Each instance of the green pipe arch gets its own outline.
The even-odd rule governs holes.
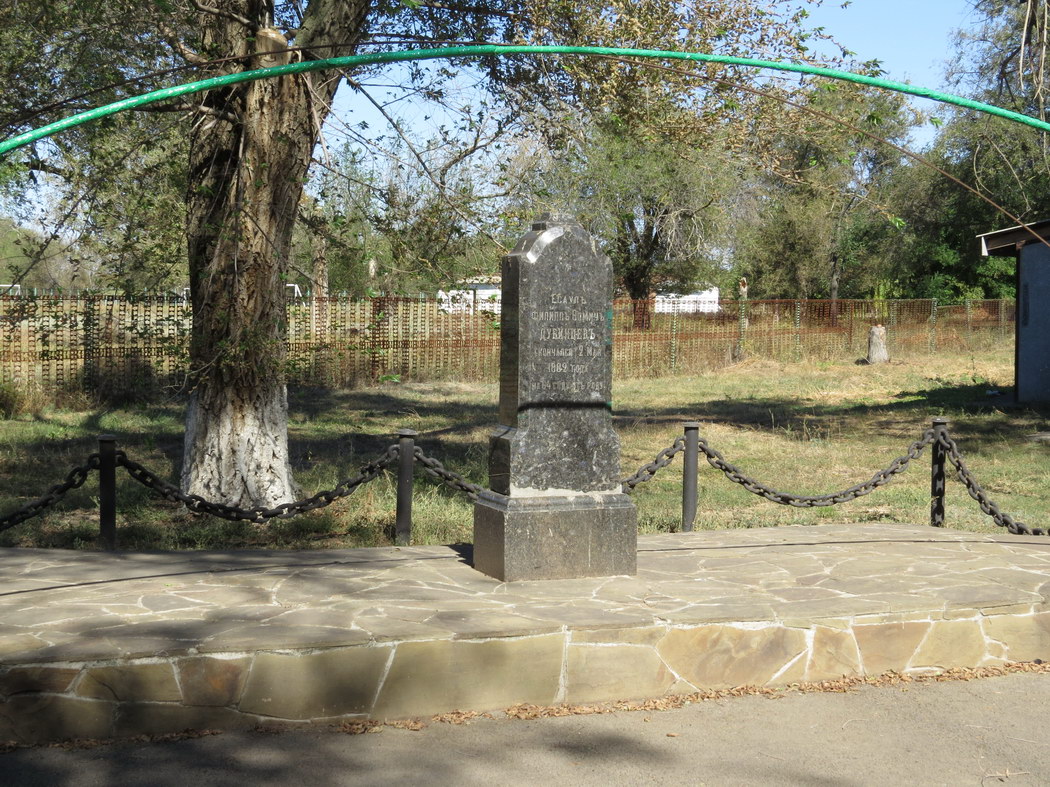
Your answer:
[[[414,50],[402,50],[299,62],[285,65],[230,74],[152,91],[79,113],[0,142],[0,156],[64,130],[133,108],[233,84],[319,70],[418,60],[521,54],[591,55],[651,58],[736,65],[806,74],[871,86],[958,106],[1001,117],[1044,131],[1050,131],[1050,123],[996,106],[933,90],[851,72],[803,64],[699,53],[613,47],[497,45],[485,44]]]

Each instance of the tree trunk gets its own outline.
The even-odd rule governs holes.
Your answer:
[[[654,297],[649,297],[632,299],[632,327],[636,330],[649,330],[652,326],[652,314],[654,310]]]
[[[327,238],[318,232],[314,238],[312,269],[312,280],[313,286],[311,302],[311,313],[313,321],[313,337],[318,347],[324,347],[328,339],[329,317],[329,276],[327,252],[328,248]]]
[[[187,201],[189,265],[193,314],[191,341],[192,392],[187,417],[182,475],[182,489],[228,505],[270,507],[296,497],[287,448],[287,402],[284,378],[286,297],[284,283],[295,216],[312,150],[340,76],[320,74],[257,81],[204,94],[202,116],[193,124]],[[258,0],[226,0],[214,3],[226,15],[202,14],[203,49],[230,55],[251,54],[250,46],[273,48],[274,30],[261,35],[272,13],[272,4]],[[345,47],[320,49],[320,58],[351,53],[369,6],[361,0],[312,0],[295,43],[309,51],[310,43],[349,42]],[[238,62],[246,69],[281,63],[288,55],[277,53]],[[259,21],[251,30],[232,16]]]
[[[322,234],[316,234],[313,240],[312,279],[312,294],[316,297],[329,298],[329,278],[327,253],[328,245],[327,240]]]
[[[839,289],[841,274],[841,257],[836,253],[832,253],[829,280],[829,299],[834,302],[838,300],[839,296]]]
[[[829,294],[831,313],[831,322],[832,326],[837,326],[839,314],[839,305],[838,301],[839,293],[839,284],[841,272],[841,261],[838,253],[833,253],[831,257],[831,263],[829,279]]]

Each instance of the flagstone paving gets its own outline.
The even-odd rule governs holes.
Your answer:
[[[921,672],[1050,658],[1050,538],[965,533],[901,525],[833,525],[639,536],[638,576],[503,583],[473,571],[463,550],[443,546],[303,552],[103,553],[0,549],[0,738],[25,741],[165,732],[191,727],[236,728],[271,722],[405,717],[468,709],[649,697],[747,684],[778,685],[889,671]]]

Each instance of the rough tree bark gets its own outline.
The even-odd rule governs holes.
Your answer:
[[[285,326],[285,277],[295,216],[314,144],[339,80],[339,74],[324,73],[259,81],[206,94],[191,134],[190,174],[187,197],[189,269],[194,314],[191,341],[192,392],[187,414],[182,484],[185,491],[230,505],[271,507],[296,497],[287,448],[287,398],[283,378]],[[257,68],[286,62],[287,53],[280,53],[280,34],[271,28],[274,4],[266,0],[213,0],[201,16],[202,50],[224,56],[257,54],[236,67]],[[352,54],[370,6],[367,0],[311,0],[294,42],[305,59]]]

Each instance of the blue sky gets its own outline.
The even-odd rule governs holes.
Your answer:
[[[890,79],[935,88],[944,87],[945,65],[952,55],[952,34],[956,30],[967,26],[971,18],[971,0],[854,0],[844,9],[840,0],[826,0],[822,6],[810,11],[812,26],[823,26],[839,43],[855,52],[858,60],[880,59]]]
[[[821,26],[841,45],[854,52],[857,61],[880,60],[888,78],[928,88],[947,89],[945,74],[947,65],[954,53],[953,39],[955,31],[969,26],[973,22],[971,0],[853,0],[844,9],[842,0],[825,0],[823,5],[810,11],[810,21],[814,27]],[[917,149],[926,146],[935,137],[935,127],[928,125],[913,132],[911,147]],[[912,98],[914,104],[924,110],[933,111],[939,104],[924,99]]]

